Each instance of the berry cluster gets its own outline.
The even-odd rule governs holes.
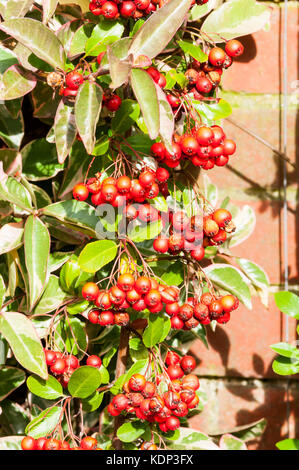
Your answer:
[[[103,450],[99,447],[96,439],[90,436],[87,436],[80,440],[80,446],[71,447],[68,441],[52,438],[41,437],[35,440],[32,436],[27,436],[22,439],[21,444],[22,450]]]
[[[227,238],[227,234],[233,231],[235,227],[232,221],[232,216],[230,212],[225,209],[218,209],[211,214],[203,217],[199,216],[193,216],[189,218],[184,211],[179,211],[174,213],[169,212],[170,226],[169,230],[170,236],[159,235],[153,242],[153,246],[154,250],[160,253],[178,254],[182,251],[190,253],[191,257],[199,262],[205,256],[205,247],[210,246],[219,245],[225,242]]]
[[[158,196],[160,190],[164,195],[167,190],[167,181],[169,177],[169,173],[167,169],[163,168],[157,168],[156,171],[146,168],[140,174],[138,178],[132,179],[125,175],[118,178],[110,177],[106,178],[102,181],[100,180],[101,174],[97,174],[96,177],[90,178],[86,184],[80,183],[74,186],[73,191],[73,197],[78,200],[85,201],[91,193],[91,202],[96,206],[103,204],[111,204],[114,208],[126,206],[125,211],[126,219],[133,220],[138,217],[142,222],[154,221],[158,219],[159,213],[154,207],[148,204],[136,205],[132,203],[143,203],[148,199],[152,199]]]
[[[62,95],[68,98],[75,98],[77,94],[78,90],[80,86],[84,81],[84,76],[79,72],[75,70],[66,74],[63,86],[60,89],[60,95]]]
[[[70,378],[74,371],[80,367],[78,358],[73,355],[65,355],[60,352],[47,349],[44,350],[46,362],[49,368],[49,371],[54,375],[58,377],[58,380],[64,388],[67,387]],[[95,355],[90,355],[86,361],[86,365],[97,367],[101,367],[102,363],[101,358]]]
[[[172,154],[166,149],[163,143],[154,143],[151,147],[151,154],[160,161],[172,168],[179,166],[182,159],[188,159],[196,166],[202,167],[205,171],[211,169],[215,166],[224,166],[229,162],[229,157],[235,153],[236,145],[234,141],[226,138],[224,131],[220,126],[215,125],[210,127],[206,126],[202,126],[198,128],[193,128],[190,134],[185,134],[181,136],[175,134],[172,149]]]
[[[233,59],[243,54],[244,48],[242,44],[237,40],[229,40],[225,46],[225,50],[219,47],[214,47],[210,49],[207,62],[201,63],[195,60],[192,63],[192,67],[186,71],[185,76],[188,81],[189,92],[193,94],[194,98],[199,100],[213,91],[220,83],[223,71],[232,65]]]
[[[167,286],[159,284],[156,280],[145,276],[140,276],[136,279],[131,273],[125,273],[118,276],[117,284],[113,286],[108,290],[100,290],[96,284],[91,282],[85,284],[82,289],[82,295],[86,300],[94,302],[97,307],[106,312],[102,312],[91,310],[89,319],[94,323],[100,323],[102,326],[115,324],[116,312],[110,309],[116,309],[120,311],[125,311],[128,307],[140,312],[147,309],[152,313],[158,313],[162,311],[165,304],[177,302],[179,298],[179,288],[172,286]]]
[[[220,324],[226,324],[230,319],[230,313],[234,310],[238,308],[239,304],[238,298],[230,294],[219,297],[217,297],[209,292],[202,294],[202,295],[199,301],[195,297],[188,298],[187,302],[180,307],[177,301],[166,306],[166,312],[171,318],[171,325],[173,329],[191,329],[197,327],[199,324],[206,325],[210,324],[212,320],[216,320]]]
[[[148,15],[156,10],[156,6],[159,2],[159,0],[113,0],[109,1],[105,0],[92,0],[89,5],[89,8],[92,13],[97,16],[102,16],[108,19],[116,19],[120,17],[127,18],[131,18],[138,19]]]
[[[171,381],[167,391],[162,394],[158,393],[157,386],[151,381],[147,381],[143,374],[135,374],[123,385],[123,392],[115,396],[107,408],[108,412],[113,416],[117,416],[124,412],[136,415],[139,419],[158,424],[162,432],[174,431],[180,427],[180,422],[179,418],[186,416],[190,410],[197,407],[199,400],[196,391],[199,387],[199,379],[194,375],[186,375],[180,381],[178,378],[173,380],[169,375]]]

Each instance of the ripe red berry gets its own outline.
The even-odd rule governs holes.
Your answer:
[[[182,329],[184,326],[184,321],[179,318],[179,316],[175,315],[171,318],[171,328],[176,329]],[[176,376],[175,378],[177,378]]]
[[[21,442],[21,446],[23,450],[35,450],[36,448],[36,441],[33,437],[29,436],[27,436],[23,438]]]
[[[64,371],[66,367],[66,363],[64,359],[62,358],[57,358],[55,362],[55,363],[50,366],[50,371],[55,374],[58,375],[62,374]]]
[[[224,296],[220,299],[220,302],[223,308],[223,311],[227,313],[231,312],[234,308],[236,301],[235,303],[235,298],[233,295],[229,294]]]
[[[199,380],[197,376],[193,374],[188,374],[182,378],[182,385],[183,389],[191,389],[195,391],[199,388],[200,384],[199,385]]]
[[[180,363],[181,368],[183,369],[184,373],[189,374],[194,370],[196,366],[196,362],[194,358],[192,356],[188,355],[187,355],[183,357]]]
[[[144,295],[148,293],[150,291],[151,287],[151,283],[150,279],[144,276],[142,276],[138,278],[135,283],[135,289],[139,294]]]
[[[204,258],[205,254],[204,246],[200,245],[190,252],[191,257],[197,261],[200,261]]]
[[[115,185],[111,184],[104,184],[106,185],[102,186],[101,193],[101,198],[104,202],[111,203],[114,201],[117,195],[117,189]]]
[[[117,282],[118,287],[125,292],[127,292],[133,289],[135,284],[135,280],[133,275],[129,273],[125,273],[121,275],[120,275]]]
[[[80,201],[84,201],[88,198],[89,192],[89,191],[86,185],[82,183],[78,183],[80,184],[76,184],[73,189],[73,196],[76,200]]]
[[[60,450],[61,445],[59,440],[52,438],[49,439],[48,438],[44,445],[44,450]]]
[[[168,431],[174,431],[180,427],[180,422],[178,418],[173,416],[170,417],[165,420],[165,425]]]
[[[212,90],[213,86],[212,82],[207,78],[205,77],[199,77],[196,83],[196,89],[201,93],[208,93]]]
[[[221,67],[223,64],[226,58],[226,54],[225,54],[224,50],[218,47],[215,47],[211,49],[208,57],[209,62],[213,65],[217,67]]]
[[[112,97],[105,102],[105,104],[109,111],[113,112],[117,111],[120,107],[122,103],[122,102],[121,98],[117,95],[113,95]]]
[[[86,364],[93,367],[97,367],[97,368],[101,367],[102,363],[102,361],[100,357],[96,355],[92,355],[88,357],[86,361]]]
[[[105,18],[112,19],[116,18],[118,15],[118,9],[116,3],[111,1],[107,1],[103,3],[102,8],[102,13]]]
[[[126,409],[129,403],[129,400],[126,395],[122,394],[116,394],[112,400],[112,403],[115,408],[120,411],[122,411]]]
[[[236,57],[242,55],[244,51],[244,47],[239,40],[231,40],[227,42],[225,46],[225,51],[229,57]]]
[[[142,392],[144,389],[146,384],[146,380],[144,376],[140,374],[133,374],[129,381],[129,388],[134,392]]]
[[[105,311],[100,313],[98,317],[98,323],[102,326],[106,326],[113,325],[114,323],[114,314],[112,311],[108,310]]]
[[[122,2],[120,6],[120,11],[119,9],[121,16],[122,16],[126,18],[132,17],[134,14],[136,10],[136,6],[133,1],[128,1],[126,0]]]
[[[179,98],[174,96],[175,95],[167,94],[166,97],[168,102],[173,109],[177,109],[180,105],[180,103],[181,103]]]
[[[160,253],[165,253],[168,251],[169,247],[168,237],[160,236],[154,240],[153,245],[154,250]]]
[[[158,167],[156,171],[156,177],[158,181],[158,182],[163,183],[167,181],[169,179],[170,175],[168,170],[164,168],[160,167]]]
[[[192,318],[193,314],[193,308],[190,304],[186,303],[180,307],[179,315],[178,313],[179,318],[185,322],[191,318]]]
[[[120,177],[119,177],[116,183],[116,187],[119,193],[122,194],[127,194],[130,192],[131,186],[131,179],[127,176],[122,176]]]
[[[211,128],[206,126],[202,126],[196,131],[195,136],[198,142],[201,146],[208,146],[212,144],[214,137],[214,136],[213,132]]]
[[[90,436],[85,436],[81,441],[80,445],[82,449],[87,450],[93,450],[97,448],[97,440],[94,438]]]
[[[224,139],[222,146],[223,154],[227,156],[229,156],[235,153],[236,149],[236,145],[234,141],[230,139]]]
[[[112,301],[111,301],[109,293],[105,291],[100,291],[100,292],[96,300],[95,299],[95,304],[96,306],[105,310],[107,310],[111,308],[112,306]]]
[[[141,172],[138,179],[141,186],[145,188],[146,189],[152,186],[152,185],[155,181],[155,176],[154,172],[147,170],[143,170],[145,171]]]
[[[184,376],[184,372],[179,364],[173,364],[175,365],[170,365],[167,369],[167,374],[168,374],[170,379],[173,380],[182,378]]]
[[[205,305],[202,303],[198,303],[194,305],[194,317],[200,321],[200,322],[208,317],[209,313],[209,309],[207,305]]]
[[[116,417],[116,416],[120,415],[121,411],[117,410],[113,405],[111,402],[107,407],[107,410],[110,415],[114,417]]]
[[[73,355],[69,355],[65,357],[66,369],[77,369],[79,366],[79,361],[77,357]]]
[[[154,143],[151,147],[151,152],[153,156],[160,159],[164,159],[165,155],[165,147],[163,143]],[[148,71],[150,69],[147,69],[147,73]]]
[[[168,366],[172,365],[179,364],[181,358],[176,352],[168,350],[165,360],[166,365]]]
[[[44,450],[44,447],[47,440],[47,438],[43,437],[41,437],[37,439],[35,443],[35,450]]]
[[[224,209],[220,208],[222,209],[217,209],[213,214],[212,216],[214,221],[215,221],[220,228],[224,228],[229,224],[232,219],[232,216],[230,212],[225,209]]]
[[[68,73],[65,78],[66,87],[73,90],[77,90],[82,83],[83,83],[84,79],[82,74],[75,71]]]
[[[219,317],[222,313],[223,312],[223,308],[221,302],[217,300],[214,300],[210,303],[209,308],[211,318],[215,319]]]
[[[82,295],[86,300],[91,301],[95,301],[99,294],[99,290],[98,285],[92,282],[89,282],[85,284],[82,289]]]
[[[51,350],[44,350],[46,362],[46,364],[51,366],[51,365],[55,363],[57,357],[56,356],[56,352]]]

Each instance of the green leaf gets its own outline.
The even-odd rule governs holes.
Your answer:
[[[32,375],[31,374],[26,381],[28,389],[34,394],[42,398],[50,400],[54,400],[59,398],[63,396],[63,390],[62,386],[54,376],[50,375],[47,380],[42,379],[39,377]]]
[[[13,391],[25,382],[25,373],[21,370],[14,367],[8,367],[4,366],[0,368],[0,402],[4,399]]]
[[[242,258],[237,258],[237,261],[245,273],[249,278],[255,286],[262,288],[270,286],[269,285],[269,279],[266,273],[260,266],[253,262],[249,260]]]
[[[229,247],[231,248],[237,246],[249,238],[253,232],[255,228],[256,224],[256,216],[254,210],[250,206],[246,205],[241,208],[243,209],[238,210],[237,215],[232,218],[236,226],[236,229],[232,236],[229,240]]]
[[[17,361],[26,369],[36,374],[42,378],[47,379],[48,375],[43,348],[35,330],[32,325],[31,321],[24,315],[16,312],[2,312],[0,318],[0,331],[9,344]]]
[[[119,87],[127,81],[132,67],[133,59],[132,53],[128,55],[128,51],[131,44],[131,38],[122,38],[107,48],[107,55],[109,64],[109,68],[111,80],[110,88],[115,89]]]
[[[6,288],[6,286],[3,278],[1,274],[0,276],[0,309],[1,309],[5,298]],[[0,339],[0,364],[2,363],[1,360],[1,336]]]
[[[218,0],[209,0],[206,4],[200,5],[194,5],[191,10],[189,16],[188,20],[191,21],[196,21],[200,19],[200,18],[204,16],[217,6]]]
[[[25,430],[26,434],[27,434],[35,438],[35,439],[46,436],[52,432],[55,428],[59,422],[62,410],[61,407],[55,406],[44,410],[35,418],[28,424]]]
[[[54,275],[50,275],[47,285],[39,301],[36,305],[32,313],[32,314],[37,315],[43,315],[47,313],[51,312],[55,310],[66,301],[69,297],[61,288],[59,284],[59,278]]]
[[[205,269],[206,274],[208,275],[209,279],[220,287],[231,293],[239,298],[240,300],[247,308],[252,309],[250,290],[243,277],[238,269],[231,266],[222,265],[218,264],[214,264]]]
[[[31,198],[29,193],[27,189],[20,183],[15,179],[11,177],[0,179],[0,199],[10,202],[16,205],[25,210],[29,210],[30,211],[32,207],[31,202]],[[0,171],[1,169],[1,162],[0,164]]]
[[[160,130],[160,119],[159,104],[158,100],[157,91],[154,82],[150,76],[144,70],[138,69],[132,69],[130,76],[132,88],[136,98],[140,106],[142,113],[150,138],[153,140],[157,138]]]
[[[144,134],[138,134],[131,136],[126,139],[126,143],[123,143],[122,146],[123,151],[128,154],[132,156],[136,156],[134,152],[134,151],[143,154],[149,155],[150,153],[150,148],[152,144],[152,142],[149,136]],[[125,145],[127,143],[129,146]]]
[[[228,40],[237,37],[251,34],[265,27],[265,25],[269,23],[271,10],[268,6],[254,0],[231,0],[223,4],[209,15],[204,22],[201,28],[201,33],[208,33],[210,39],[216,42],[224,42],[224,39]]]
[[[129,50],[129,55],[131,52],[136,60],[141,54],[142,55],[152,59],[162,52],[173,37],[183,22],[191,5],[191,0],[172,0],[161,8],[144,23],[138,31],[133,39],[131,46]]]
[[[281,311],[287,315],[293,317],[291,318],[299,319],[299,296],[298,296],[291,292],[285,291],[281,291],[274,294],[275,300],[275,302],[280,311]]]
[[[178,43],[179,47],[187,54],[188,54],[195,59],[200,62],[206,62],[208,59],[208,55],[203,52],[201,48],[197,45],[193,44],[192,42],[180,40]]]
[[[21,450],[21,442],[23,438],[23,436],[8,436],[0,438],[0,450]]]
[[[146,347],[151,348],[157,344],[163,341],[168,334],[171,328],[170,319],[163,314],[159,315],[155,314],[150,314],[148,320],[148,325],[144,331],[142,336],[143,342]]]
[[[24,70],[18,66],[14,65],[5,71],[3,75],[0,75],[0,100],[13,100],[22,97],[27,94],[31,92],[36,85],[36,78],[31,74]]]
[[[14,101],[11,101],[4,104],[0,102],[0,138],[11,148],[17,149],[20,147],[24,134],[24,122],[23,118],[22,113],[18,113],[17,116],[12,116],[7,107],[7,103],[11,103]]]
[[[88,39],[91,35],[94,27],[94,23],[85,23],[75,31],[70,41],[69,50],[69,56],[73,58],[74,57],[84,53],[85,49],[85,46]]]
[[[299,349],[298,349],[290,344],[282,342],[280,342],[270,346],[272,350],[284,357],[293,358],[295,362],[296,360],[299,361]]]
[[[20,2],[17,0],[7,0],[3,2],[5,5],[5,9],[3,13],[4,19],[7,20],[13,18],[23,17],[28,11],[34,2],[34,0],[22,0],[24,1]]]
[[[99,22],[94,28],[91,34],[90,38],[87,39],[85,46],[85,50],[86,56],[97,56],[101,52],[105,50],[105,45],[113,43],[118,39],[120,39],[124,31],[124,26],[118,21],[114,21],[101,17]]]
[[[114,259],[117,253],[118,245],[114,242],[110,240],[101,240],[87,244],[80,254],[78,263],[79,261],[80,268],[84,271],[91,273],[95,272],[99,270],[104,266]]]
[[[191,98],[191,101],[193,106],[197,112],[204,120],[208,124],[214,121],[224,119],[232,114],[232,109],[230,104],[225,100],[221,98],[218,102],[212,103],[208,103],[200,101],[195,100]]]
[[[280,356],[273,361],[272,368],[275,373],[281,375],[285,376],[286,375],[293,375],[299,373],[299,358],[291,358]]]
[[[44,290],[47,274],[47,268],[50,250],[50,236],[47,228],[39,218],[31,215],[27,219],[24,230],[24,240],[25,260],[28,273],[29,285],[29,310],[30,312]]]
[[[20,405],[7,399],[1,402],[2,413],[0,416],[0,423],[3,434],[12,435],[18,435],[23,437],[25,432],[25,428],[29,421],[28,415]],[[4,450],[1,444],[2,440],[0,437],[0,450]]]
[[[97,410],[101,404],[103,400],[104,394],[102,393],[96,392],[91,395],[92,396],[85,398],[87,399],[82,400],[82,403],[83,411],[90,413],[93,411]]]
[[[0,228],[0,255],[8,252],[14,249],[19,248],[22,244],[24,230],[23,227],[23,222],[11,222],[13,223],[8,223],[4,225]]]
[[[117,111],[111,122],[111,127],[115,135],[116,134],[123,134],[135,123],[138,118],[140,114],[140,108],[137,102],[133,100],[128,99],[123,101],[121,107]]]
[[[81,366],[73,372],[70,379],[68,383],[68,389],[70,393],[73,397],[84,398],[88,397],[95,392],[101,383],[101,373],[97,368],[89,366]]]
[[[221,437],[219,445],[222,450],[247,450],[246,444],[243,441],[236,437],[230,434],[226,434]]]
[[[63,170],[63,166],[58,161],[56,148],[55,144],[49,143],[46,139],[42,138],[42,139],[33,140],[23,147],[21,152],[23,161],[23,172],[30,181],[37,181],[46,180],[57,175],[58,172]]]
[[[184,276],[183,265],[181,261],[175,261],[177,262],[171,264],[167,270],[162,274],[161,279],[168,285],[173,285],[178,286],[183,282],[184,278]]]
[[[173,152],[172,145],[173,136],[174,130],[174,117],[171,106],[168,102],[165,94],[159,86],[155,84],[158,99],[159,107],[159,132],[161,139],[165,146],[168,151],[172,153]]]
[[[285,439],[280,441],[275,444],[278,449],[281,450],[299,450],[299,441],[298,439],[294,439],[288,438],[290,439]]]
[[[88,310],[90,304],[87,300],[83,300],[83,301],[76,302],[67,306],[67,312],[71,315],[76,315],[82,313],[87,310]]]
[[[42,0],[43,12],[43,23],[46,24],[47,24],[50,19],[54,14],[58,3],[58,0]]]
[[[70,318],[62,318],[56,326],[55,335],[55,344],[62,350],[66,349],[70,353],[77,355],[82,356],[87,347],[87,337],[85,329],[85,323],[75,317]]]
[[[96,126],[100,115],[102,103],[103,92],[100,86],[93,82],[86,80],[79,88],[75,103],[75,118],[78,131],[86,149],[87,153],[91,154],[95,145],[95,136]]]
[[[23,18],[19,19],[12,19],[0,24],[0,29],[13,37],[22,44],[29,49],[38,57],[54,67],[63,70],[65,69],[65,62],[66,58],[61,43],[52,31],[51,31],[39,21],[29,18]]]
[[[130,223],[128,227],[128,237],[133,241],[137,243],[139,243],[145,240],[155,239],[160,233],[163,229],[163,225],[161,220],[158,220],[154,222],[149,224],[142,224],[142,225],[135,223]]]
[[[71,224],[73,229],[80,231],[81,227],[83,229],[83,233],[87,233],[91,236],[96,237],[96,227],[99,221],[98,217],[96,215],[96,209],[85,202],[72,199],[52,204],[42,209],[42,213],[51,217],[53,217],[63,222]]]
[[[180,437],[176,441],[172,441],[167,443],[167,448],[174,450],[215,450],[219,449],[218,447],[212,440],[209,436],[194,429],[188,428],[184,428],[180,427]]]
[[[131,422],[128,422],[123,424],[118,428],[117,433],[118,438],[123,442],[130,442],[134,441],[140,437],[145,433],[148,426],[145,422],[135,421]]]
[[[55,117],[54,126],[55,140],[58,158],[58,163],[63,164],[68,155],[75,140],[77,131],[76,126],[74,112],[74,107],[68,103],[62,100],[58,106],[57,111]]]

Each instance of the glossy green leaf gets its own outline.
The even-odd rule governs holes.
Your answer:
[[[131,83],[133,91],[138,102],[140,106],[142,113],[150,138],[154,140],[157,138],[160,130],[160,118],[159,105],[156,87],[151,77],[144,70],[138,69],[132,69],[130,76],[131,76]]]
[[[96,126],[101,112],[102,100],[103,92],[100,86],[93,82],[86,80],[79,88],[75,103],[75,119],[78,131],[86,149],[87,153],[91,154],[95,145],[96,138],[95,135]]]
[[[15,65],[8,68],[0,78],[0,100],[13,100],[22,97],[28,93],[32,91],[36,84],[36,78],[31,74],[27,72],[20,67]]]
[[[29,296],[30,300],[29,305],[30,312],[41,295],[45,286],[47,274],[47,268],[50,249],[50,236],[47,228],[39,218],[31,215],[28,218],[25,224],[24,231],[24,238],[25,260],[28,273],[29,283]]]
[[[75,140],[77,132],[76,127],[74,112],[74,107],[68,103],[64,102],[64,100],[61,100],[56,112],[54,124],[55,140],[58,158],[58,163],[63,164],[68,155]]]
[[[217,6],[218,2],[218,0],[209,0],[208,2],[202,5],[194,5],[191,10],[189,16],[189,21],[196,21],[206,15],[213,9]]]
[[[144,224],[140,225],[138,224],[130,223],[128,227],[128,237],[133,241],[137,243],[144,242],[142,241],[154,239],[160,234],[161,230],[162,232],[163,225],[161,220],[158,220],[154,222],[149,224]]]
[[[36,374],[43,379],[47,379],[48,375],[47,367],[42,345],[30,320],[23,314],[16,312],[2,312],[0,319],[0,332],[8,342],[17,361],[26,369]]]
[[[298,349],[294,346],[290,344],[282,342],[280,342],[270,346],[272,350],[284,357],[293,358],[295,362],[297,359],[299,362],[299,349]]]
[[[167,150],[171,153],[173,152],[172,145],[174,129],[174,117],[171,106],[168,102],[165,94],[159,86],[155,84],[158,99],[159,107],[159,132],[161,139],[165,146]]]
[[[131,42],[131,38],[123,38],[107,48],[107,53],[109,65],[109,69],[111,80],[110,88],[115,89],[119,87],[123,84],[128,81],[130,71],[132,67],[133,61],[133,55],[128,53]]]
[[[36,439],[40,437],[43,437],[51,433],[57,425],[59,421],[62,411],[61,407],[53,406],[54,407],[48,408],[43,411],[26,426],[25,432]]]
[[[275,302],[280,311],[296,319],[299,319],[299,296],[291,292],[285,291],[281,291],[274,294]]]
[[[62,386],[54,376],[50,375],[47,380],[42,379],[39,377],[32,375],[28,377],[26,383],[29,391],[38,396],[42,398],[50,400],[54,400],[59,398],[63,396],[63,390]]]
[[[115,258],[118,250],[118,245],[114,242],[110,240],[101,240],[87,244],[80,254],[79,259],[79,265],[83,271],[91,273],[95,272],[99,270]]]
[[[8,223],[4,225],[0,228],[0,255],[8,252],[14,249],[19,248],[22,244],[24,230],[23,227],[23,222],[11,222],[13,223]]]
[[[85,46],[85,52],[87,56],[96,56],[105,49],[105,45],[112,43],[121,38],[124,30],[123,24],[118,21],[114,21],[100,16],[100,21],[94,28],[90,36],[87,40]]]
[[[180,429],[180,437],[175,441],[169,441],[167,447],[172,450],[219,450],[219,448],[212,440],[209,436],[205,434],[194,429],[182,427]]]
[[[128,422],[123,424],[118,428],[117,433],[117,437],[123,442],[130,442],[134,441],[140,437],[144,434],[148,425],[144,422],[140,421],[135,421],[131,422]]]
[[[186,54],[188,54],[195,59],[200,62],[205,62],[208,60],[208,56],[202,50],[199,46],[192,43],[192,42],[180,40],[178,43],[180,47],[184,52]]]
[[[293,358],[281,356],[279,356],[273,361],[272,368],[273,370],[276,374],[284,376],[289,375],[294,375],[299,373],[299,358]]]
[[[249,238],[252,234],[255,228],[256,224],[256,216],[254,211],[249,205],[244,205],[239,211],[238,209],[237,215],[232,218],[236,226],[236,229],[232,236],[229,240],[229,247],[231,248],[237,246]]]
[[[276,443],[276,447],[280,450],[299,450],[299,441],[298,439],[294,439],[288,438],[290,439],[285,439],[280,441]]]
[[[29,210],[30,211],[32,207],[30,195],[27,189],[20,183],[15,179],[11,177],[0,179],[0,199],[10,202],[16,205],[25,210]],[[1,163],[0,166],[1,169]]]
[[[24,17],[33,4],[35,0],[24,0],[21,2],[17,0],[6,0],[6,2],[2,2],[5,4],[5,8],[3,14],[4,20],[7,20],[13,18]]]
[[[59,284],[59,278],[54,275],[50,275],[47,285],[39,301],[32,312],[32,314],[38,315],[36,314],[42,315],[51,312],[55,310],[69,298],[68,294],[64,292],[61,288]]]
[[[2,45],[0,45],[0,74],[2,74],[10,67],[18,63],[18,59],[14,52],[11,50],[7,48]]]
[[[191,0],[171,0],[147,20],[138,31],[133,39],[129,52],[133,54],[135,59],[142,55],[146,56],[151,59],[157,56],[160,52],[164,50],[183,22],[191,5]]]
[[[25,429],[29,421],[28,415],[20,405],[7,399],[1,402],[2,412],[0,416],[0,423],[3,434],[10,436],[23,436],[25,432]],[[4,450],[1,444],[3,438],[0,438],[0,450]]]
[[[0,103],[0,138],[11,148],[17,149],[20,147],[24,134],[24,122],[23,117],[21,112],[16,116],[12,116],[7,107],[5,103]]]
[[[85,399],[82,400],[82,405],[83,411],[90,413],[98,409],[102,402],[104,397],[104,395],[103,393],[95,392],[90,396]]]
[[[55,344],[61,349],[78,356],[82,357],[87,347],[87,337],[85,329],[85,322],[82,322],[79,318],[75,317],[69,318],[62,318],[56,326],[55,335]]]
[[[227,40],[237,37],[251,34],[262,29],[269,23],[271,10],[268,6],[254,0],[231,0],[223,4],[209,15],[204,22],[201,28],[201,32],[209,34],[209,38],[217,42],[224,42],[224,38]]]
[[[138,118],[140,114],[140,108],[137,102],[133,100],[128,99],[123,101],[121,107],[117,111],[111,122],[111,127],[114,133],[122,135],[135,123]]]
[[[24,146],[21,152],[23,161],[23,172],[30,181],[41,181],[56,176],[57,173],[63,170],[63,166],[58,161],[56,148],[55,144],[49,143],[45,138],[34,140]]]
[[[70,393],[73,397],[83,398],[83,399],[88,397],[94,393],[101,383],[101,373],[97,368],[89,366],[82,366],[74,371],[68,383],[68,389]]]
[[[237,296],[242,303],[248,308],[250,309],[252,308],[250,291],[248,286],[238,269],[230,266],[215,264],[205,268],[205,271],[211,281],[232,294]]]
[[[0,310],[2,306],[5,298],[6,288],[6,286],[3,278],[1,274],[0,277]],[[1,359],[1,347],[2,349],[1,340],[1,336],[0,338],[0,364],[2,364]]]
[[[222,450],[239,450],[237,451],[243,450],[247,450],[246,444],[240,439],[234,436],[229,434],[226,434],[222,436],[220,440],[219,445]]]
[[[43,12],[43,23],[45,24],[49,23],[48,22],[55,12],[58,2],[58,0],[42,0]]]
[[[62,45],[53,32],[51,31],[39,21],[29,18],[22,18],[18,19],[11,19],[1,23],[0,28],[5,32],[13,37],[22,44],[33,52],[38,57],[54,67],[64,70],[65,66],[65,54]]]
[[[171,327],[170,319],[163,314],[161,315],[154,314],[150,314],[148,320],[148,325],[144,331],[142,336],[143,342],[146,347],[151,348],[157,344],[163,341],[169,332]]]
[[[21,370],[14,367],[10,367],[2,366],[0,369],[0,402],[4,399],[13,391],[25,382],[25,373]]]

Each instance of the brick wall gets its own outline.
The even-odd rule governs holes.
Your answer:
[[[274,374],[271,367],[274,355],[268,345],[284,340],[285,318],[276,308],[272,297],[268,310],[254,297],[252,312],[241,307],[227,326],[217,327],[216,333],[208,332],[210,350],[206,349],[201,342],[195,343],[191,351],[199,359],[197,373],[202,376],[201,385],[208,395],[208,403],[203,412],[192,419],[192,426],[213,434],[224,432],[238,425],[244,425],[263,417],[269,422],[262,438],[250,444],[249,448],[275,449],[275,443],[286,436],[286,380]],[[214,169],[208,174],[218,186],[223,197],[229,195],[234,203],[251,205],[256,212],[257,222],[255,232],[249,239],[233,250],[236,255],[252,259],[266,269],[272,285],[271,290],[275,291],[283,284],[282,227],[282,194],[281,190],[282,172],[281,160],[267,147],[227,120],[224,125],[229,136],[236,140],[238,148],[236,157],[232,157],[230,167]],[[246,52],[224,75],[222,95],[233,105],[232,119],[265,139],[277,149],[281,149],[282,131],[282,58],[283,4],[268,2],[272,9],[271,26],[269,31],[262,31],[242,39]],[[296,162],[296,145],[298,141],[298,108],[295,102],[299,101],[298,52],[298,23],[299,7],[297,2],[288,1],[288,146],[287,153],[292,162]],[[288,164],[288,238],[289,244],[288,259],[291,289],[298,294],[298,249],[296,245],[296,234],[298,230],[298,218],[296,214],[298,173]],[[299,437],[299,375],[292,377],[290,388],[290,437]],[[296,340],[296,325],[294,321],[289,322],[290,341]]]

